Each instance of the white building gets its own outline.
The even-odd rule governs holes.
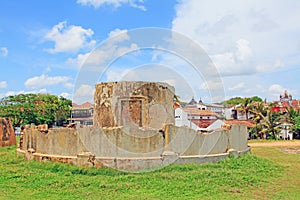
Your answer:
[[[291,129],[292,124],[286,123],[285,123],[281,125],[281,130],[279,134],[279,137],[285,140],[293,140],[293,131]]]
[[[195,130],[199,130],[199,127],[190,120],[188,119],[188,115],[184,110],[183,112],[182,108],[176,108],[175,111],[175,126],[181,127],[183,126],[188,127]]]
[[[175,126],[179,126],[179,127],[183,126],[188,127],[197,131],[210,131],[221,128],[225,123],[222,120],[218,119],[218,115],[215,113],[211,111],[207,110],[202,110],[198,108],[176,108],[175,111]]]

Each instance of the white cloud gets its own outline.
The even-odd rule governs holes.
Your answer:
[[[245,85],[245,84],[246,83],[242,82],[238,84],[228,88],[229,91],[238,90],[243,89]]]
[[[77,3],[83,5],[89,6],[93,6],[94,8],[98,8],[106,4],[106,5],[110,5],[116,8],[120,7],[123,4],[127,4],[131,6],[132,7],[140,9],[144,11],[146,11],[146,8],[143,6],[144,0],[77,0]]]
[[[1,47],[0,50],[0,56],[5,57],[8,55],[8,49],[5,47]]]
[[[88,57],[90,54],[91,53],[88,53],[84,54],[78,54],[76,58],[68,58],[65,64],[69,66],[79,68],[83,65],[85,61]]]
[[[271,64],[259,64],[256,68],[257,71],[260,72],[264,72],[275,71],[280,69],[284,67],[285,67],[285,63],[284,62],[280,60],[275,60],[277,61],[273,61],[275,62]]]
[[[111,31],[110,31],[109,35],[109,39],[115,38],[113,39],[115,39],[114,42],[124,41],[125,40],[129,40],[129,38],[128,31],[125,29],[122,30],[117,28],[115,30]]]
[[[115,29],[109,33],[109,36],[105,43],[90,53],[82,54],[78,54],[76,58],[69,58],[66,62],[67,65],[74,66],[78,68],[79,68],[85,65],[95,65],[97,69],[99,69],[97,67],[100,66],[105,63],[112,61],[112,59],[121,56],[127,52],[132,51],[138,50],[138,46],[134,43],[126,44],[122,44],[122,42],[130,40],[130,36],[128,34],[127,30],[125,30]]]
[[[60,84],[66,84],[68,87],[68,81],[72,78],[65,76],[58,76],[50,77],[44,74],[40,75],[42,76],[37,76],[27,79],[24,85],[28,88],[35,89],[47,86],[50,86]]]
[[[226,75],[255,74],[265,72],[271,72],[280,68],[289,66],[285,63],[290,62],[290,57],[296,57],[300,58],[299,50],[300,38],[299,40],[300,24],[295,22],[300,20],[300,15],[299,10],[300,2],[262,1],[254,0],[241,2],[237,0],[225,1],[221,1],[213,0],[208,2],[203,0],[191,0],[189,1],[180,1],[176,8],[176,16],[173,20],[172,25],[172,29],[187,35],[201,44],[201,45],[216,64],[221,73]],[[271,66],[262,71],[261,66]],[[279,59],[280,63],[276,63]]]
[[[90,29],[85,29],[80,26],[77,26],[73,25],[67,26],[67,22],[63,21],[54,26],[45,36],[44,38],[47,40],[55,42],[54,43],[54,48],[46,50],[51,53],[66,52],[76,52],[83,48],[87,48],[90,49],[94,47],[97,41],[90,39],[93,36],[94,32]]]
[[[89,85],[83,84],[79,86],[74,93],[73,100],[75,103],[79,104],[83,103],[87,101],[89,102],[93,102],[94,92],[95,92],[95,88]]]
[[[288,91],[289,94],[297,95],[298,93],[298,91],[293,89],[283,87],[282,85],[278,84],[273,84],[268,88],[269,96],[272,97],[274,99],[279,100],[279,96],[284,93],[285,90]]]
[[[0,88],[6,88],[7,86],[7,82],[5,81],[1,81],[0,84]]]
[[[45,94],[47,93],[47,89],[43,88],[39,90],[23,91],[25,90],[17,91],[7,91],[6,93],[0,94],[0,97],[13,96],[21,94],[36,94],[41,93]]]
[[[249,41],[248,41],[244,39],[239,39],[236,43],[238,44],[236,45],[238,50],[237,49],[236,55],[238,60],[244,61],[250,58],[252,54],[252,50],[249,45],[250,44]]]
[[[72,83],[68,82],[67,82],[63,84],[65,88],[72,89],[74,86]]]
[[[65,98],[70,99],[72,95],[70,93],[64,92],[59,95]]]
[[[299,10],[300,2],[290,1],[270,1],[248,0],[241,2],[237,0],[221,1],[213,0],[209,1],[199,0],[190,0],[188,1],[180,1],[176,6],[176,15],[172,22],[172,30],[177,31],[189,37],[197,42],[208,54],[216,66],[222,77],[227,96],[241,96],[258,95],[269,100],[278,99],[278,95],[284,92],[285,86],[294,97],[299,99],[297,91],[299,84],[296,80],[299,70],[300,56],[299,52],[300,42],[299,34],[300,30],[300,14]],[[206,85],[202,85],[204,90]]]
[[[268,90],[273,94],[280,94],[285,90],[287,90],[285,88],[278,84],[274,84],[270,86]]]

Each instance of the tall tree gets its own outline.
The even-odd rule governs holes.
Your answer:
[[[10,117],[14,126],[19,126],[23,124],[29,124],[33,123],[37,125],[40,124],[45,124],[52,125],[56,123],[62,124],[68,117],[70,112],[71,106],[71,100],[62,97],[58,97],[54,95],[48,94],[20,94],[20,95],[5,97],[0,100],[0,116],[5,117]]]
[[[249,113],[252,107],[252,99],[250,98],[244,98],[238,109],[239,110],[240,110],[242,114],[245,114],[246,118],[247,121],[249,118]]]

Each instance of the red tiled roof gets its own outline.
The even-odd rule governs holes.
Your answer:
[[[192,119],[191,121],[199,127],[202,128],[206,128],[216,121],[216,119]]]
[[[289,103],[287,102],[282,102],[281,105],[283,107],[290,107]]]
[[[89,102],[86,102],[80,105],[75,104],[77,103],[72,103],[72,107],[73,111],[75,108],[76,110],[83,109],[90,109],[94,107],[94,105],[93,104]]]
[[[291,104],[293,108],[299,108],[300,107],[300,103],[299,100],[292,100]]]
[[[224,120],[224,123],[230,125],[238,125],[242,124],[248,126],[246,127],[251,128],[255,126],[253,122],[254,121],[248,120]]]

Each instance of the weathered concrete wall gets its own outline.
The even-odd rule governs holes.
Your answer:
[[[97,127],[115,127],[119,126],[142,127],[149,127],[158,129],[162,128],[164,123],[174,123],[174,111],[173,106],[174,92],[174,88],[166,83],[142,82],[107,82],[105,83],[97,84],[94,97],[95,106],[94,117],[94,125]]]
[[[241,151],[247,148],[248,146],[248,133],[247,128],[246,126],[242,126],[232,125],[230,130],[229,133],[229,149],[234,149],[238,151]]]
[[[233,125],[230,130],[225,130],[221,129],[210,133],[201,134],[191,129],[184,127],[179,127],[169,124],[165,126],[164,132],[155,129],[129,128],[120,127],[106,128],[95,128],[87,127],[76,129],[71,128],[51,129],[46,133],[33,128],[25,130],[23,147],[19,152],[27,155],[27,159],[50,160],[64,162],[75,164],[82,166],[91,166],[100,167],[105,166],[114,167],[118,169],[137,170],[153,167],[158,167],[173,163],[185,163],[193,161],[197,163],[208,162],[213,162],[228,156],[230,154],[238,155],[249,150],[247,143],[247,129],[244,127]]]
[[[12,128],[12,124],[9,118],[0,118],[0,147],[7,146],[16,145],[16,139],[13,127]]]
[[[49,133],[45,133],[33,128],[24,130],[22,150],[32,149],[35,152],[46,154],[56,155],[69,156],[75,156],[80,152],[84,151],[84,146],[80,140],[79,141],[78,134],[76,129],[69,128],[49,129]]]
[[[245,142],[243,138],[239,137],[231,140],[235,142],[232,146],[230,143],[229,138],[232,138],[230,132],[222,129],[208,133],[201,133],[197,132],[190,128],[182,127],[169,126],[170,128],[170,136],[169,140],[170,142],[168,146],[169,151],[175,152],[181,155],[206,155],[222,153],[227,152],[228,149],[233,148],[237,146],[239,150],[244,150],[248,146],[239,145],[240,142],[247,144],[247,137]],[[244,133],[239,132],[235,132],[240,130],[235,127],[231,134],[235,134],[234,137],[241,135]]]

